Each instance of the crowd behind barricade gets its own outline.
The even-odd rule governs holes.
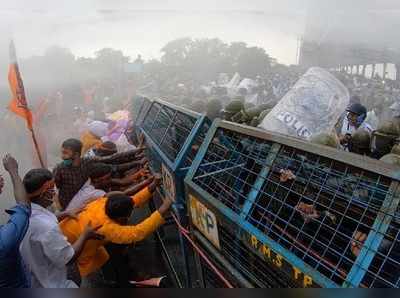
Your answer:
[[[398,82],[389,79],[383,80],[377,73],[372,79],[364,76],[334,70],[330,72],[345,85],[350,95],[350,104],[338,121],[334,132],[319,137],[323,145],[338,143],[337,149],[344,150],[397,164],[397,146],[400,135],[400,86]],[[290,67],[277,67],[276,71],[264,76],[257,76],[254,80],[238,77],[236,81],[232,84],[237,74],[233,77],[231,82],[222,82],[215,81],[206,86],[187,86],[178,83],[173,91],[169,89],[159,91],[159,96],[165,100],[194,111],[206,114],[210,120],[219,118],[241,124],[257,127],[279,101],[295,84],[305,71],[299,67],[292,66]]]

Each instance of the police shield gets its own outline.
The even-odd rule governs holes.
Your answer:
[[[295,85],[278,103],[268,115],[264,118],[259,127],[267,130],[305,139],[309,139],[314,135],[331,132],[340,117],[344,112],[349,103],[349,93],[347,89],[343,84],[327,71],[321,68],[313,67],[308,70],[299,80]]]

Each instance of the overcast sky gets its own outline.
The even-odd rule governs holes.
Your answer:
[[[93,9],[165,9],[196,10],[244,10],[248,9],[252,10],[256,9],[267,10],[285,10],[292,9],[297,10],[303,8],[306,1],[302,0],[282,0],[278,2],[269,0],[253,0],[248,2],[233,0],[221,0],[217,1],[211,0],[196,1],[184,0],[149,0],[145,1],[119,0],[73,0],[65,1],[43,0],[14,0],[14,1],[2,4],[2,8],[17,9],[53,10],[64,11],[68,10],[76,12],[76,8],[82,11],[87,11]]]
[[[254,0],[247,3],[243,1],[221,0],[186,1],[182,0],[149,0],[145,1],[105,0],[76,0],[62,1],[46,0],[24,1],[19,0],[0,4],[0,45],[12,35],[16,41],[20,57],[34,54],[41,54],[46,47],[55,44],[70,48],[78,56],[92,55],[95,50],[104,47],[120,48],[133,57],[140,53],[146,58],[156,58],[160,55],[159,50],[165,43],[175,38],[190,36],[195,38],[208,37],[218,37],[228,42],[235,41],[245,41],[251,45],[264,47],[272,55],[284,63],[296,63],[297,38],[301,35],[304,29],[305,1],[290,1]]]
[[[298,39],[303,36],[308,18],[314,20],[313,35],[320,42],[330,37],[327,33],[334,27],[339,25],[349,33],[353,32],[364,39],[380,41],[387,34],[381,34],[376,26],[388,24],[390,29],[400,18],[396,15],[400,6],[400,1],[396,0],[255,0],[248,1],[228,0],[148,0],[144,1],[122,0],[16,0],[0,2],[0,60],[6,55],[8,39],[13,36],[16,41],[19,55],[25,57],[34,54],[42,54],[48,46],[57,45],[70,48],[76,56],[91,56],[97,50],[104,47],[112,47],[121,49],[133,58],[140,53],[147,59],[160,57],[160,47],[172,39],[188,36],[196,38],[208,37],[212,38],[217,37],[225,41],[244,41],[251,45],[264,47],[269,54],[282,63],[289,64],[296,62]],[[359,16],[344,21],[331,14],[336,10],[357,12]],[[366,10],[391,10],[393,18],[377,16],[372,21]],[[339,36],[332,34],[332,38],[339,38],[353,40],[353,35]],[[394,34],[398,30],[386,30],[388,34]]]

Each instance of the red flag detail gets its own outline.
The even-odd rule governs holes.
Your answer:
[[[25,119],[27,123],[28,128],[32,130],[32,114],[28,107],[23,83],[19,70],[18,63],[17,63],[15,47],[13,41],[10,44],[10,63],[8,77],[10,87],[12,95],[12,99],[9,104],[9,110],[10,110],[19,116]]]

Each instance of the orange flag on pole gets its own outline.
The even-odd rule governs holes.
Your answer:
[[[28,106],[25,93],[23,82],[20,73],[17,61],[15,45],[11,40],[9,51],[10,51],[10,63],[8,77],[10,87],[12,95],[12,99],[9,104],[9,110],[13,112],[17,115],[25,119],[27,124],[28,129],[30,130],[33,142],[40,164],[43,168],[45,167],[38,143],[34,132],[32,120],[32,114]]]
[[[9,68],[8,79],[12,95],[12,99],[9,105],[8,109],[26,120],[27,125],[30,130],[32,130],[32,114],[27,104],[27,102],[23,82],[19,70],[16,54],[15,46],[12,40],[10,46],[10,64]]]

